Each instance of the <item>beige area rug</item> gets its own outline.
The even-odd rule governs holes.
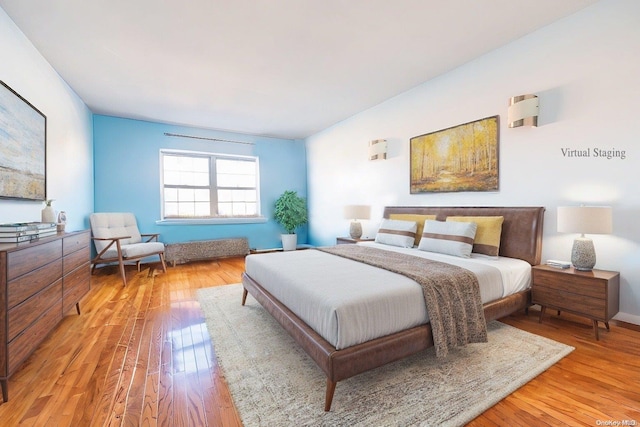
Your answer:
[[[420,426],[456,426],[465,424],[570,353],[572,347],[522,331],[496,321],[489,323],[489,343],[469,345],[462,349],[451,352],[445,361],[437,360],[432,348],[405,359],[339,382],[336,388],[331,411],[324,412],[326,376],[273,318],[249,295],[246,306],[241,306],[242,285],[229,285],[198,290],[198,294],[216,354],[243,422],[245,426]]]

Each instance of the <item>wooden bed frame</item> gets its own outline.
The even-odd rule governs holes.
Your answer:
[[[269,312],[298,343],[325,373],[327,377],[325,401],[325,412],[330,410],[337,382],[421,351],[434,345],[430,324],[422,325],[340,350],[336,349],[253,279],[244,272],[242,281],[244,288],[242,302],[244,306],[248,292]],[[504,216],[501,238],[500,255],[524,260],[533,265],[540,264],[544,211],[544,207],[386,207],[384,211],[385,218],[394,213],[415,214],[436,214],[438,220],[443,220],[448,216]],[[487,321],[498,319],[522,309],[527,309],[531,304],[530,290],[527,290],[484,305],[485,316]]]

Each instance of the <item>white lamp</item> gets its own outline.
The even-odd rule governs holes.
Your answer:
[[[512,97],[509,101],[508,116],[508,127],[513,128],[523,126],[530,126],[537,127],[537,121],[539,110],[538,98],[536,95],[529,94]]]
[[[351,238],[355,239],[359,239],[362,235],[362,227],[358,219],[370,219],[370,206],[364,205],[348,205],[344,207],[344,218],[352,220],[349,231]]]
[[[581,237],[575,239],[573,244],[571,261],[575,269],[585,271],[591,271],[595,265],[596,261],[596,256],[593,241],[589,238],[585,237],[585,234],[608,234],[612,232],[612,211],[611,207],[601,206],[575,206],[573,207],[558,207],[557,218],[557,231],[567,233],[580,233]]]

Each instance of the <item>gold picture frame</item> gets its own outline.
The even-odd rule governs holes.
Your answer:
[[[499,186],[499,116],[496,115],[434,132],[410,138],[410,194],[442,192],[498,191]]]

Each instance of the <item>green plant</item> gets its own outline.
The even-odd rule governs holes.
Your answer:
[[[287,190],[276,200],[274,218],[285,229],[288,234],[294,234],[296,229],[308,222],[308,218],[306,200],[298,195],[296,191]]]

